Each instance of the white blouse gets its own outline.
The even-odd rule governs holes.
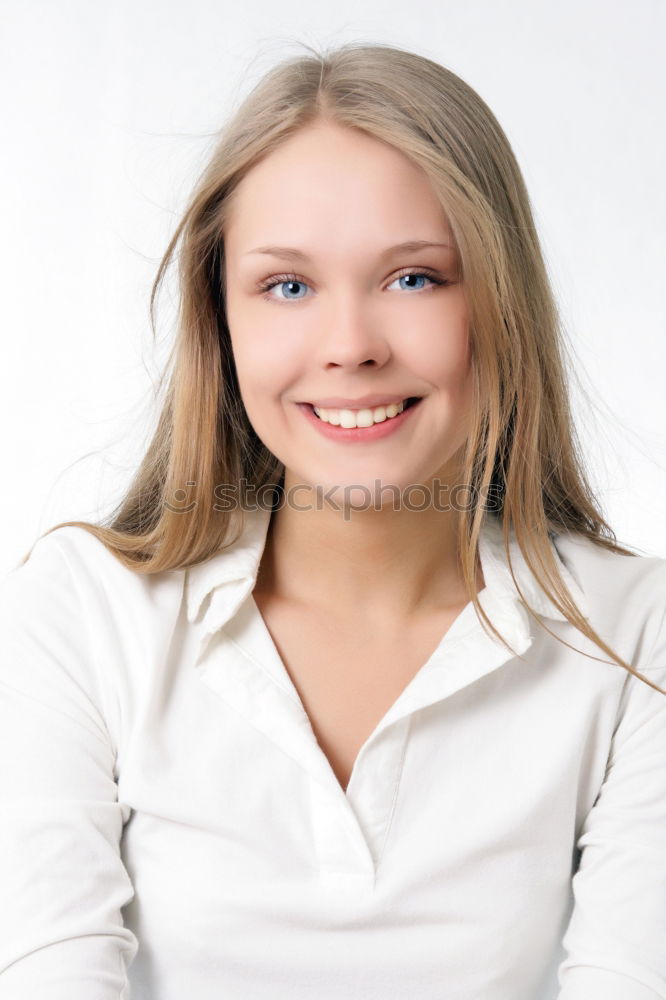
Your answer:
[[[28,562],[7,574],[0,588],[0,1000],[465,1000],[656,1000],[666,998],[666,697],[631,675],[569,625],[537,585],[512,538],[515,573],[527,598],[570,648],[550,636],[520,604],[503,552],[500,527],[490,515],[480,543],[484,608],[518,653],[516,657],[483,631],[470,602],[364,743],[344,792],[320,746],[252,595],[271,513],[256,510],[237,545],[194,567],[144,577],[123,567],[98,540],[78,527],[62,527],[38,541]],[[666,558],[612,554],[577,536],[558,534],[552,540],[566,582],[584,614],[611,646],[662,688],[666,688]]]

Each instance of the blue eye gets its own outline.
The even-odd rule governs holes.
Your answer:
[[[418,272],[410,272],[410,273],[401,275],[401,276],[393,280],[402,282],[408,279],[424,280],[432,282],[432,279],[428,275]],[[414,289],[416,285],[408,285],[406,289]],[[418,286],[417,291],[426,286],[422,284]],[[405,289],[404,284],[401,288]]]
[[[295,279],[277,281],[268,287],[278,287],[282,285],[289,287],[292,286],[291,290],[293,290],[293,286],[300,286],[303,288],[308,287],[305,282]],[[305,296],[299,295],[293,296],[291,295],[287,295],[283,296],[277,296],[289,300],[298,299]]]

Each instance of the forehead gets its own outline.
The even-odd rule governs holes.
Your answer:
[[[380,242],[398,242],[415,236],[415,226],[424,230],[416,234],[423,239],[441,240],[451,238],[447,217],[425,172],[402,152],[389,144],[360,131],[327,124],[308,127],[292,136],[250,169],[235,188],[228,203],[225,235],[238,251],[263,244],[289,243],[299,246],[324,233],[332,240],[340,233],[361,237],[370,229],[383,236]]]

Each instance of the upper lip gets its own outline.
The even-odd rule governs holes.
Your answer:
[[[409,394],[387,394],[371,394],[353,399],[341,397],[328,397],[314,401],[309,401],[311,405],[321,408],[338,408],[361,409],[367,407],[376,407],[384,404],[395,403],[399,403],[411,397]]]

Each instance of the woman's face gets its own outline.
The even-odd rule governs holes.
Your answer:
[[[319,485],[340,503],[344,495],[355,506],[392,484],[400,490],[452,474],[451,462],[466,438],[472,383],[466,298],[457,276],[457,256],[448,222],[424,173],[400,151],[366,134],[326,123],[301,130],[248,172],[235,190],[225,237],[226,314],[242,398],[250,421],[263,443],[285,464],[285,489],[296,484]],[[420,397],[420,402],[392,421],[390,416],[370,430],[355,431],[318,420],[310,405],[335,400],[326,409],[376,410],[382,401]],[[417,241],[435,245],[394,249],[397,244]],[[392,503],[390,491],[382,495],[382,504]]]

